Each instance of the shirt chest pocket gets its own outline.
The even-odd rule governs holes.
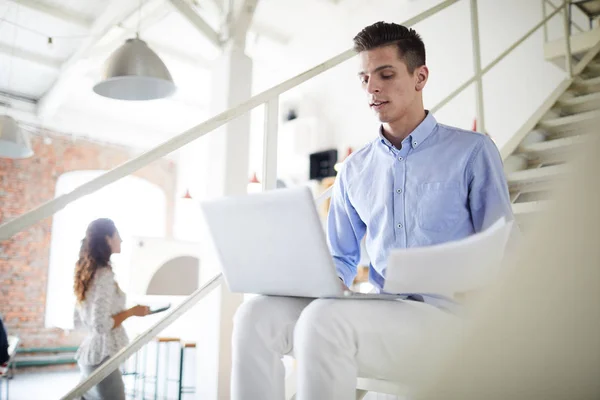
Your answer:
[[[421,228],[429,231],[442,232],[452,229],[462,218],[465,218],[466,208],[466,201],[463,197],[459,182],[429,182],[420,184],[419,189],[418,212],[418,223]]]

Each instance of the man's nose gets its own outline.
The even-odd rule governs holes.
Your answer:
[[[367,84],[366,89],[369,94],[373,94],[380,93],[380,87],[378,83],[374,80],[369,80]]]

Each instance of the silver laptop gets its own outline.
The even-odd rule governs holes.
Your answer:
[[[345,291],[337,275],[332,258],[327,245],[325,236],[310,189],[306,187],[300,188],[282,189],[256,194],[234,197],[228,197],[213,201],[200,203],[221,263],[224,277],[231,291],[235,292],[283,296],[318,298],[358,298],[395,299],[408,297],[403,295],[367,294]]]

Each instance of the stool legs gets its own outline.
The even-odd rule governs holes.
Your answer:
[[[160,346],[158,341],[156,344],[156,363],[155,367],[154,388],[154,400],[157,400],[158,396],[158,380],[159,372],[160,352]]]
[[[185,394],[191,394],[195,393],[195,386],[184,386],[183,383],[184,376],[183,372],[184,370],[185,350],[188,348],[195,349],[195,343],[186,343],[181,347],[180,354],[180,366],[179,375],[180,373],[179,382],[179,395],[178,400],[182,400],[182,396],[185,392]]]
[[[143,362],[142,385],[142,389],[141,393],[142,397],[142,400],[145,400],[145,395],[146,379],[146,375],[147,355],[147,349],[148,345],[144,345],[143,356]]]
[[[178,400],[182,400],[182,399],[183,391],[182,393],[183,385],[183,376],[184,360],[184,356],[185,346],[182,345],[180,348],[180,355],[179,370],[178,391]]]

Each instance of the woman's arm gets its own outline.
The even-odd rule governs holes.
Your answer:
[[[125,320],[133,315],[130,308],[119,313],[112,316],[113,321],[113,329],[119,327]]]
[[[149,307],[140,305],[135,306],[130,308],[126,310],[112,316],[114,322],[113,329],[119,326],[128,318],[134,316],[144,316],[149,314]]]
[[[96,274],[95,280],[92,287],[89,292],[86,301],[89,305],[92,329],[99,333],[107,333],[111,330],[119,326],[128,318],[132,316],[146,316],[149,312],[149,307],[137,305],[131,308],[115,314],[111,314],[111,306],[116,294],[114,276],[112,272],[107,270],[98,270]]]

